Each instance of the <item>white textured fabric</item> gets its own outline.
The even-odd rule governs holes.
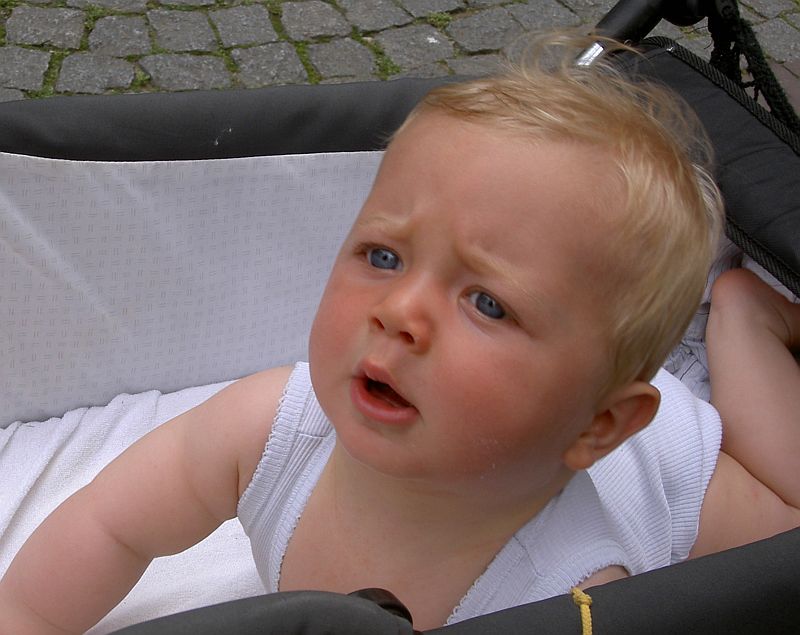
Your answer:
[[[0,431],[0,575],[1,577],[26,538],[58,504],[93,478],[95,474],[133,442],[160,424],[206,400],[226,384],[216,384],[163,395],[156,390],[134,395],[120,394],[105,407],[83,408],[69,412],[62,417],[39,422],[23,423],[17,422]],[[263,588],[253,562],[249,542],[238,520],[226,522],[204,541],[180,554],[155,560],[134,589],[109,615],[89,632],[95,635],[106,633],[147,619],[233,599],[262,594]]]
[[[670,353],[664,363],[664,368],[683,382],[695,396],[706,401],[710,400],[710,385],[705,343],[705,333],[710,310],[711,290],[715,280],[725,271],[742,265],[742,253],[738,247],[726,238],[722,238],[717,257],[711,266],[701,302],[680,342]]]
[[[158,389],[167,392],[229,379],[305,358],[309,328],[335,254],[370,187],[382,153],[364,152],[189,161],[113,163],[57,160],[0,153],[0,398],[0,428],[14,421],[42,420],[81,406],[107,404],[116,394]]]
[[[664,368],[679,379],[696,397],[709,402],[711,391],[709,371],[705,340],[705,333],[711,306],[711,292],[713,284],[720,275],[727,270],[740,267],[750,270],[763,281],[792,302],[797,303],[800,299],[751,258],[743,253],[738,247],[727,239],[723,238],[717,256],[710,269],[701,303],[686,330],[679,344],[670,353],[664,363]]]
[[[634,574],[685,560],[697,534],[700,507],[716,463],[721,440],[721,421],[712,406],[696,398],[678,380],[662,370],[652,383],[662,392],[661,406],[654,422],[588,471],[576,475],[561,494],[554,499],[505,546],[455,609],[449,623],[563,593],[596,571],[610,565],[621,565]],[[278,591],[281,564],[289,539],[334,445],[335,435],[314,396],[306,364],[298,364],[292,374],[260,464],[239,503],[239,518],[251,541],[257,567],[268,592]]]
[[[238,507],[238,517],[250,539],[257,569],[268,593],[278,592],[280,568],[290,538],[309,497],[331,453],[335,440],[333,429],[318,404],[312,389],[307,364],[301,363],[296,365],[285,388],[276,418],[263,455],[256,469],[252,480],[241,497]]]

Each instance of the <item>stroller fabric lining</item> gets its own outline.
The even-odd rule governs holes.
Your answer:
[[[74,407],[105,404],[119,392],[138,392],[152,388],[167,391],[234,378],[268,366],[304,360],[308,328],[338,246],[365,197],[380,157],[379,151],[195,161],[114,163],[69,161],[4,154],[0,246],[0,290],[6,318],[16,326],[4,330],[3,358],[6,371],[0,375],[0,425],[57,416]]]

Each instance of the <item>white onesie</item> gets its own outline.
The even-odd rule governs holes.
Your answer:
[[[721,440],[721,421],[712,406],[694,397],[679,381],[662,369],[652,382],[663,395],[657,416],[650,425],[585,472],[577,473],[564,490],[513,536],[469,590],[448,620],[448,624],[564,593],[596,571],[610,565],[623,565],[632,575],[685,560],[695,540],[703,497],[716,464]],[[240,500],[237,512],[251,543],[257,568],[268,593],[278,591],[281,564],[291,535],[335,444],[335,432],[316,401],[306,363],[297,364],[288,382],[265,451],[252,480]]]

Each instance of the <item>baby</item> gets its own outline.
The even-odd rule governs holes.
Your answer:
[[[136,443],[52,513],[24,545],[0,583],[0,633],[83,633],[126,595],[154,557],[185,550],[237,513],[249,537],[266,590],[389,588],[411,609],[417,628],[426,629],[732,547],[800,525],[800,487],[786,467],[800,452],[800,429],[790,415],[800,378],[789,348],[800,343],[800,310],[742,270],[719,278],[708,329],[713,398],[727,429],[722,449],[720,415],[658,367],[684,331],[702,295],[722,214],[719,192],[689,150],[702,135],[690,118],[662,91],[623,79],[606,67],[574,68],[570,62],[585,43],[569,42],[561,62],[437,89],[414,111],[390,144],[368,198],[340,250],[312,327],[309,364],[267,370],[234,383],[198,407],[166,423]]]

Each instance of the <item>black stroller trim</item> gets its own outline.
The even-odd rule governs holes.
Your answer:
[[[735,633],[743,635],[794,633],[797,626],[795,606],[800,605],[800,583],[796,572],[800,561],[800,528],[760,542],[589,589],[592,600],[592,621],[595,632],[619,635],[675,635],[706,635],[710,633]],[[280,593],[228,602],[153,620],[119,630],[118,635],[209,635],[219,633],[274,635],[300,634],[317,635],[412,635],[412,626],[405,620],[364,599],[330,593],[308,591]],[[579,611],[568,594],[494,613],[424,632],[429,635],[559,635],[582,632]]]
[[[737,212],[737,196],[725,195],[728,211],[726,217],[726,233],[733,242],[760,264],[796,295],[800,295],[800,283],[798,279],[797,240],[799,231],[795,230],[786,234],[763,236],[761,231],[754,228],[752,215]],[[791,149],[796,157],[800,156],[800,136],[749,96],[744,89],[711,64],[667,38],[655,37],[646,39],[643,43],[653,45],[663,49],[708,79],[725,92]],[[788,193],[786,209],[794,216],[799,215],[800,188],[796,187]],[[737,188],[736,184],[721,184],[724,193]],[[788,171],[789,181],[785,184],[791,188],[792,171]],[[782,244],[781,236],[789,239],[789,244]],[[800,161],[796,161],[796,170],[800,170]],[[791,166],[792,161],[787,152],[787,160]],[[709,127],[708,116],[703,121]],[[718,179],[724,179],[723,175],[717,174]],[[716,147],[720,141],[713,139]],[[696,111],[700,108],[693,104]]]
[[[796,153],[800,153],[800,135],[754,100],[742,87],[733,81],[717,68],[667,37],[654,36],[644,40],[642,44],[665,49],[672,55],[689,65],[696,71],[701,73],[736,100],[764,125],[768,127],[786,143],[792,147]]]
[[[800,137],[751,98],[742,89],[705,61],[665,37],[645,40],[643,46],[660,46],[647,52],[648,63],[635,64],[637,73],[665,84],[677,91],[695,111],[706,129],[716,152],[715,178],[724,196],[726,207],[726,232],[731,240],[795,294],[800,295],[800,151]]]
[[[290,85],[247,90],[203,91],[102,96],[89,95],[0,103],[0,151],[49,158],[82,161],[141,161],[196,160],[329,152],[363,151],[381,149],[414,105],[442,79],[419,79],[410,78],[384,82],[368,82],[333,85]]]

